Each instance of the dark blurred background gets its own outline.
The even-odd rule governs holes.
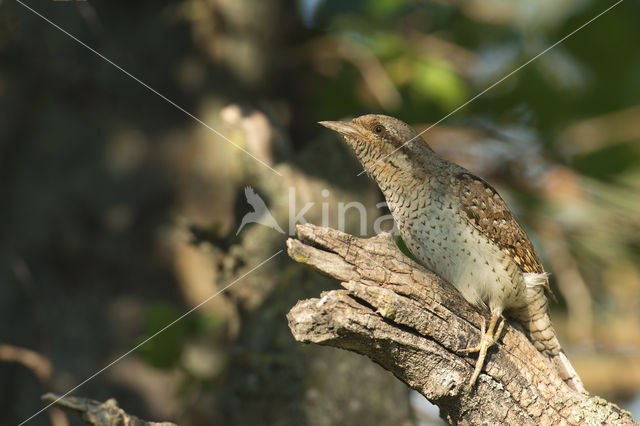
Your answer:
[[[13,0],[0,0],[0,424],[17,424],[43,407],[40,395],[51,390],[62,394],[284,247],[286,236],[262,225],[248,225],[235,235],[243,215],[251,210],[243,191],[248,184],[264,199],[278,223],[287,231],[291,203],[315,202],[304,218],[321,225],[323,202],[335,214],[338,203],[358,201],[367,206],[369,236],[383,198],[339,139],[315,123],[372,112],[389,113],[423,130],[614,3],[590,0],[515,2],[509,0],[427,1],[408,0],[350,1],[329,0],[29,1],[25,3],[277,171],[272,171]],[[549,272],[559,302],[551,305],[553,321],[567,352],[590,391],[617,402],[640,418],[640,22],[640,3],[627,0],[423,135],[435,150],[484,177],[499,189],[529,233]],[[100,401],[114,396],[125,410],[146,419],[169,420],[186,425],[407,425],[437,422],[424,400],[368,359],[335,349],[297,344],[289,333],[285,314],[298,301],[339,285],[281,254],[74,392]],[[68,424],[61,412],[50,410],[31,420],[30,425]],[[347,216],[346,231],[361,233],[357,215]]]

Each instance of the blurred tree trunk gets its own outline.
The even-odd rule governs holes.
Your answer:
[[[283,248],[287,236],[260,225],[247,226],[236,238],[235,233],[241,218],[249,209],[244,203],[243,188],[249,184],[267,202],[271,213],[283,229],[288,230],[291,202],[299,208],[313,201],[316,207],[305,216],[306,220],[320,221],[320,203],[325,202],[334,213],[339,200],[361,198],[367,201],[373,215],[378,192],[367,182],[347,191],[338,185],[351,179],[351,158],[338,143],[328,149],[325,141],[305,141],[302,152],[294,153],[291,130],[307,107],[295,96],[296,76],[288,62],[289,74],[282,75],[283,62],[290,59],[287,49],[305,36],[294,0],[263,1],[259,0],[220,1],[199,1],[210,13],[199,15],[193,26],[195,41],[216,66],[225,69],[234,76],[233,105],[213,100],[213,108],[205,115],[243,147],[278,171],[281,177],[213,135],[204,135],[201,143],[194,144],[192,159],[199,164],[217,164],[202,175],[203,166],[183,168],[183,211],[194,212],[187,221],[207,230],[210,223],[222,223],[226,235],[221,243],[214,241],[214,250],[194,252],[189,242],[180,243],[181,263],[176,265],[178,276],[187,277],[197,262],[188,258],[205,256],[205,264],[223,266],[202,276],[214,276],[220,288]],[[304,349],[290,337],[286,323],[286,312],[296,301],[334,285],[331,281],[319,276],[306,277],[304,286],[299,283],[307,273],[283,254],[227,290],[211,312],[230,311],[234,330],[227,355],[229,361],[224,374],[225,385],[216,394],[216,407],[226,424],[323,425],[346,424],[411,424],[411,413],[408,390],[380,368],[353,354],[336,352],[319,347]],[[216,289],[204,288],[191,298],[193,305]],[[202,280],[184,278],[181,287],[193,287]],[[348,229],[354,229],[359,223],[347,223]],[[317,167],[319,157],[324,158],[322,168]],[[329,197],[321,197],[323,190],[328,190]]]

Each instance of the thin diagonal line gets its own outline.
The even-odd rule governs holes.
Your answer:
[[[449,117],[498,85],[540,57],[545,54],[588,25],[624,1],[625,0],[618,0],[618,1],[606,9],[559,40],[506,75],[461,105],[421,132],[417,135],[410,139],[387,155],[377,160],[376,163],[384,160],[402,148],[409,143],[418,138]],[[361,175],[366,172],[362,170],[357,176]]]
[[[220,294],[245,277],[261,267],[284,251],[279,249],[279,251],[230,283],[179,317],[122,355],[62,395],[52,402],[47,405],[25,420],[21,422],[18,426],[22,426],[23,425],[53,405],[109,368],[163,332]]]
[[[255,156],[206,123],[164,95],[153,88],[100,53],[41,14],[26,4],[19,0],[14,0],[18,3],[60,31],[101,58],[108,63],[164,100],[217,135],[272,171],[281,177],[281,174],[266,163]]]

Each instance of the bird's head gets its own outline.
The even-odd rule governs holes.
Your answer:
[[[351,147],[367,172],[375,177],[379,173],[391,167],[409,170],[412,159],[421,158],[430,149],[426,143],[415,130],[405,123],[395,118],[383,115],[371,114],[358,117],[348,122],[330,121],[323,121],[318,123],[339,133]]]

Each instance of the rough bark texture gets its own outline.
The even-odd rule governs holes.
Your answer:
[[[400,252],[390,234],[382,234],[365,240],[332,229],[306,224],[297,227],[297,239],[288,239],[288,254],[294,259],[341,281],[345,289],[326,292],[320,298],[300,301],[288,314],[290,328],[296,340],[347,349],[369,357],[440,407],[441,416],[450,423],[473,424],[633,424],[629,413],[598,397],[574,392],[561,379],[547,361],[515,326],[508,325],[499,343],[490,350],[483,372],[471,393],[465,393],[464,388],[473,371],[476,356],[458,354],[456,350],[475,345],[479,339],[482,314],[468,304],[456,289]]]
[[[65,397],[60,397],[49,392],[41,397],[46,402],[50,402],[67,410],[76,412],[81,415],[83,421],[87,424],[95,426],[116,426],[120,425],[127,426],[177,426],[173,423],[167,422],[154,422],[141,420],[137,417],[127,413],[118,406],[115,399],[109,399],[104,403],[86,398],[69,396]]]

